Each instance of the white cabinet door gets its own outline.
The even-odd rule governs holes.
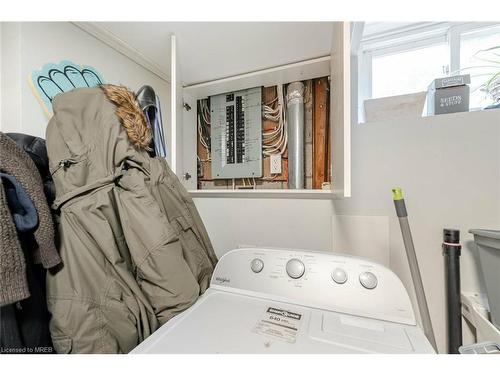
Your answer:
[[[182,169],[179,177],[187,190],[193,190],[197,189],[197,109],[197,100],[195,99],[183,90],[182,98],[183,102],[182,115],[182,122],[183,126],[182,133],[183,144],[182,157]]]
[[[350,22],[335,22],[333,29],[331,55],[330,113],[332,156],[332,182],[334,193],[337,197],[350,197],[351,193],[351,106],[350,99],[351,95],[350,88]]]
[[[171,159],[171,168],[178,176],[182,181],[182,163],[183,137],[182,132],[183,128],[182,123],[183,108],[182,91],[182,85],[181,80],[179,58],[179,45],[178,47],[176,36],[172,34],[171,39],[171,104],[170,102],[171,110],[171,142],[170,147]]]
[[[177,37],[172,34],[171,39],[171,119],[172,129],[170,150],[171,148],[171,169],[176,173],[180,180],[188,190],[196,189],[197,173],[197,126],[196,112],[197,108],[196,101],[184,90],[181,78],[181,69],[179,55],[180,48]]]

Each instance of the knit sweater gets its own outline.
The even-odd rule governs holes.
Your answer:
[[[54,244],[54,230],[52,218],[44,193],[42,180],[38,171],[34,163],[31,159],[16,143],[0,131],[0,170],[10,175],[14,176],[26,191],[33,202],[38,214],[39,225],[34,234],[39,248],[33,250],[33,259],[35,263],[41,263],[46,268],[50,268],[59,264],[61,260]],[[0,266],[0,274],[4,271]]]
[[[10,213],[6,196],[1,178],[0,178],[0,306],[14,303],[30,296],[25,268],[26,270],[26,266],[24,256],[17,234],[16,228]]]

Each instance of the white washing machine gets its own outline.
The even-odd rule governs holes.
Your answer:
[[[169,321],[136,348],[131,353],[435,353],[416,321],[409,297],[402,283],[394,273],[382,265],[360,258],[337,254],[294,250],[251,248],[234,250],[224,255],[217,264],[210,287],[192,307]]]

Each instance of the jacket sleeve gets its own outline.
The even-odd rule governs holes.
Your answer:
[[[144,183],[143,178],[134,174],[124,176],[120,183],[118,203],[125,237],[132,259],[136,267],[136,277],[139,285],[151,304],[160,323],[164,323],[193,304],[199,296],[199,285],[183,256],[182,247],[177,234]]]
[[[166,242],[151,252],[137,269],[137,276],[140,287],[148,297],[154,309],[160,324],[163,324],[171,318],[189,307],[195,302],[199,295],[199,286],[197,282],[183,258],[179,239],[170,242]]]

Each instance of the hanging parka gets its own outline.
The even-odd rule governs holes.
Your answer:
[[[203,224],[191,198],[163,158],[151,158],[147,151],[151,138],[151,132],[133,94],[123,87],[107,85],[94,88],[81,88],[56,96],[53,102],[54,115],[50,121],[46,133],[49,162],[56,189],[56,199],[53,206],[57,213],[59,240],[58,248],[64,266],[57,272],[47,276],[47,297],[49,310],[52,315],[50,326],[54,347],[59,353],[127,353],[172,317],[192,305],[207,288],[217,259]]]

